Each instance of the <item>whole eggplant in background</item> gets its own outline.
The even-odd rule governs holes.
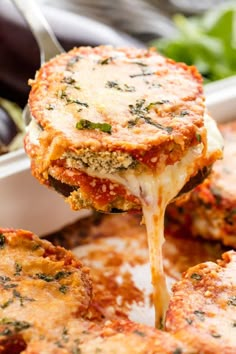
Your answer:
[[[29,91],[29,88],[27,83],[29,78],[33,78],[40,64],[39,59],[39,51],[36,43],[29,29],[13,5],[9,0],[0,0],[0,42],[1,46],[0,63],[0,96],[11,100],[18,103],[22,107],[26,104]],[[102,44],[109,44],[117,46],[132,46],[141,47],[145,45],[129,36],[120,32],[116,31],[109,27],[93,20],[62,9],[55,8],[48,6],[42,6],[42,9],[48,21],[65,50],[71,49],[75,46],[85,46],[89,45],[94,46]]]
[[[37,44],[27,25],[12,3],[8,0],[0,0],[0,43],[1,47],[0,52],[0,154],[11,151],[23,146],[24,125],[21,117],[22,113],[21,107],[23,108],[27,102],[29,92],[28,79],[34,77],[36,71],[40,65],[40,56]],[[42,9],[49,23],[65,50],[69,50],[76,46],[94,46],[102,44],[110,44],[116,46],[131,46],[142,47],[143,44],[129,36],[100,23],[85,17],[83,17],[68,11],[47,6],[43,6]],[[18,106],[12,102],[17,102]]]
[[[25,130],[24,124],[22,118],[22,110],[18,105],[0,97],[0,155],[5,153],[11,151],[15,150],[23,146],[23,137]]]

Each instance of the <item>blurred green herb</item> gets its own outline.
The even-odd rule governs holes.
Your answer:
[[[175,15],[173,19],[177,27],[178,35],[172,39],[158,39],[152,42],[151,45],[157,47],[159,52],[177,61],[186,63],[189,65],[195,65],[203,76],[205,80],[205,83],[225,78],[236,74],[236,34],[235,30],[236,22],[236,4],[230,4],[216,7],[200,16],[194,16],[187,18],[182,15]]]

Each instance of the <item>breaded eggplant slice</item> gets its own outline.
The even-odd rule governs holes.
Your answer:
[[[191,235],[198,236],[211,240],[220,240],[223,244],[236,248],[236,183],[236,120],[219,126],[224,138],[224,159],[216,162],[213,167],[212,172],[206,180],[192,191],[187,200],[179,201],[175,204],[171,204],[167,209],[166,216],[170,223],[175,223],[176,227],[183,228]]]
[[[29,231],[8,229],[0,229],[0,354],[36,354],[45,353],[49,354],[106,353],[138,353],[142,354],[151,353],[189,353],[187,346],[172,335],[141,324],[134,323],[128,320],[112,321],[97,317],[95,305],[96,299],[91,300],[91,283],[88,272],[88,268],[84,268],[71,252],[59,247],[53,246],[50,242],[42,240]],[[103,306],[110,306],[109,302]]]
[[[58,340],[54,342],[44,339],[40,341],[30,343],[26,350],[21,354],[37,354],[41,353],[54,354],[95,354],[99,353],[110,354],[158,354],[198,354],[187,347],[185,344],[170,334],[150,327],[125,320],[117,321],[107,321],[104,325],[99,325],[91,321],[83,321],[76,321],[65,324],[64,332],[58,332]]]
[[[32,174],[42,183],[53,188],[62,193],[73,209],[90,208],[106,211],[116,208],[123,210],[141,209],[139,194],[130,189],[122,180],[126,179],[128,172],[135,176],[143,174],[162,173],[167,166],[178,164],[186,158],[189,165],[185,170],[181,187],[202,170],[204,175],[208,166],[221,157],[222,141],[214,123],[206,112],[201,77],[195,68],[163,57],[153,50],[137,49],[116,49],[107,45],[94,48],[86,47],[76,48],[53,59],[42,67],[30,83],[32,87],[29,99],[29,105],[33,119],[25,140],[25,148],[31,159]]]
[[[170,301],[169,307],[166,317],[166,330],[172,333],[179,333],[179,339],[183,335],[186,342],[199,349],[201,353],[236,353],[236,251],[229,251],[223,254],[222,259],[216,263],[210,262],[203,263],[191,268],[184,274],[183,279],[173,286],[173,296]]]
[[[47,241],[43,241],[29,231],[8,229],[0,229],[0,353],[14,354],[23,352],[30,342],[38,341],[46,336],[49,341],[57,341],[58,337],[58,332],[62,331],[67,322],[73,318],[80,318],[84,316],[90,304],[91,296],[91,283],[88,272],[70,251],[67,251],[61,247],[56,247]]]

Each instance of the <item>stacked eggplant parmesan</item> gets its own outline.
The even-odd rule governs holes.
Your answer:
[[[29,103],[32,119],[25,142],[25,148],[31,159],[31,166],[33,174],[40,182],[61,192],[73,209],[90,208],[107,212],[118,209],[123,211],[142,210],[147,229],[156,319],[156,327],[163,327],[165,314],[168,307],[169,295],[163,269],[162,248],[164,240],[164,217],[166,206],[178,195],[201,176],[205,176],[213,162],[222,156],[222,139],[215,123],[206,111],[201,77],[195,68],[166,59],[153,50],[125,49],[118,49],[108,46],[102,46],[97,48],[81,47],[55,57],[41,68],[32,82]]]
[[[129,210],[141,210],[141,199],[148,193],[143,185],[139,190],[137,179],[144,175],[161,174],[167,166],[174,166],[176,170],[170,179],[173,186],[178,184],[176,176],[182,173],[181,188],[188,182],[191,177],[205,175],[210,165],[221,156],[222,142],[214,122],[206,112],[201,77],[195,68],[164,58],[153,50],[117,49],[107,46],[94,48],[86,47],[76,48],[69,52],[58,56],[44,65],[30,83],[32,87],[29,99],[32,121],[25,143],[25,148],[31,159],[33,175],[42,183],[55,189],[63,195],[73,209],[90,208],[108,212],[114,209]],[[188,166],[181,172],[180,162]]]

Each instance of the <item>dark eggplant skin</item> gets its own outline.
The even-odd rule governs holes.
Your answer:
[[[0,155],[8,152],[16,150],[23,147],[23,138],[25,134],[25,126],[22,117],[22,109],[15,103],[11,101],[4,99],[0,96]]]
[[[17,125],[15,123],[12,119],[9,112],[2,107],[0,105],[0,147],[2,146],[6,146],[11,143],[11,142],[16,135],[17,135],[18,131]]]
[[[207,166],[209,167],[203,167],[203,169],[199,170],[196,175],[192,176],[190,179],[184,186],[179,193],[178,196],[180,196],[183,194],[187,193],[192,190],[204,181],[210,174],[212,170],[212,166]]]

